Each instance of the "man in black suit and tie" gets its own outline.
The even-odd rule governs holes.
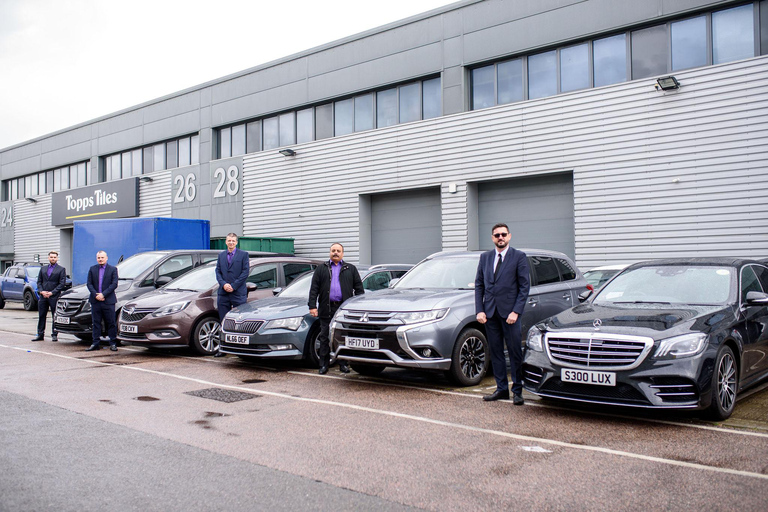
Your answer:
[[[66,278],[66,272],[65,268],[57,264],[58,258],[58,254],[55,250],[48,253],[49,264],[41,269],[38,275],[37,286],[39,298],[38,303],[38,311],[39,317],[37,329],[37,336],[30,341],[43,341],[46,324],[46,320],[47,312],[49,308],[53,317],[55,316],[56,305],[59,297],[65,286]],[[52,342],[58,341],[54,318],[52,318]]]
[[[97,265],[92,266],[89,270],[87,280],[87,287],[90,293],[89,301],[91,305],[93,332],[93,344],[85,351],[101,350],[100,342],[102,331],[102,317],[104,320],[109,338],[110,350],[117,351],[115,307],[116,303],[115,290],[118,284],[118,270],[107,263],[108,257],[106,251],[98,251],[97,256]]]
[[[248,252],[237,249],[238,237],[235,233],[229,233],[225,241],[227,249],[219,254],[215,271],[219,287],[217,298],[217,306],[220,322],[223,322],[224,316],[232,309],[247,302],[247,294],[246,281],[248,277],[250,266]],[[213,357],[222,357],[226,355],[218,350]]]
[[[487,401],[491,401],[510,398],[509,392],[504,349],[505,341],[509,355],[513,382],[514,405],[523,405],[522,388],[522,350],[521,329],[519,319],[523,312],[530,288],[529,271],[527,258],[524,253],[509,246],[511,236],[507,224],[499,223],[492,227],[492,238],[496,249],[481,254],[475,284],[475,300],[477,321],[485,326],[491,357],[492,366],[497,388],[495,392],[482,398]]]

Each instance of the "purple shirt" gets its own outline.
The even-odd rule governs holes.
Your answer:
[[[234,251],[230,252],[227,252],[227,261],[229,265],[231,265],[234,254]]]
[[[98,287],[98,293],[102,293],[102,283],[105,271],[105,266],[100,264],[99,268]]]
[[[52,274],[54,268],[56,264],[52,264],[54,265],[49,265],[48,269],[47,270],[47,276],[50,278]]]
[[[331,263],[331,283],[330,287],[329,300],[333,302],[340,302],[342,299],[342,294],[339,277],[341,268],[343,260],[337,264]]]

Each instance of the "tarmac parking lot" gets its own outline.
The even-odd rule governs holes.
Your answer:
[[[11,303],[0,312],[0,407],[8,422],[0,431],[0,464],[11,469],[0,481],[1,509],[96,509],[105,487],[93,485],[87,471],[117,471],[108,481],[115,510],[139,508],[177,510],[205,501],[205,509],[252,510],[255,498],[271,509],[372,509],[483,510],[524,506],[540,509],[723,509],[764,510],[768,507],[768,393],[766,384],[742,395],[731,418],[721,424],[703,421],[690,414],[635,411],[611,408],[575,408],[525,395],[527,405],[515,408],[510,401],[486,403],[479,398],[494,386],[491,376],[474,388],[454,388],[442,375],[390,369],[377,378],[341,374],[334,369],[325,377],[297,363],[250,363],[231,356],[217,359],[197,356],[187,351],[153,351],[131,346],[85,353],[86,344],[61,334],[59,343],[29,341],[35,332],[36,314]],[[99,442],[81,444],[92,435]]]

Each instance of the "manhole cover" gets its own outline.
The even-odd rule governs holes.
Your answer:
[[[218,388],[210,388],[188,392],[185,393],[185,394],[219,401],[229,403],[256,398],[260,396],[260,395],[224,389]]]

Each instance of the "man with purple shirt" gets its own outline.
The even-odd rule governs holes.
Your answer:
[[[319,318],[321,327],[318,339],[319,344],[318,353],[320,360],[319,374],[327,374],[330,363],[329,325],[332,318],[343,302],[355,295],[363,294],[364,290],[361,278],[355,266],[343,261],[344,247],[339,243],[334,243],[330,249],[330,259],[323,264],[318,266],[314,272],[310,290],[308,304],[311,316]],[[349,367],[345,361],[340,361],[340,369],[341,373],[349,373]]]
[[[97,256],[97,264],[89,269],[87,280],[87,287],[90,293],[89,301],[91,306],[93,330],[93,344],[85,351],[101,350],[100,342],[102,331],[102,319],[103,319],[109,336],[110,350],[117,351],[116,315],[115,310],[116,301],[115,290],[118,284],[118,271],[115,267],[107,263],[108,257],[106,251],[98,251]]]
[[[41,269],[38,275],[37,286],[39,296],[38,305],[38,311],[39,317],[37,329],[37,336],[30,341],[42,341],[44,338],[46,323],[47,312],[49,308],[52,315],[55,315],[56,305],[59,297],[65,286],[66,280],[66,270],[62,266],[58,264],[58,254],[55,250],[48,253],[49,264]],[[57,342],[57,333],[55,325],[52,319],[52,341]]]
[[[247,294],[246,281],[248,277],[250,268],[248,252],[237,249],[238,237],[235,233],[230,233],[226,236],[225,243],[228,249],[221,252],[218,257],[215,272],[219,287],[217,295],[217,306],[220,322],[223,322],[224,316],[232,309],[247,302]],[[227,354],[217,350],[213,357],[223,357]]]

